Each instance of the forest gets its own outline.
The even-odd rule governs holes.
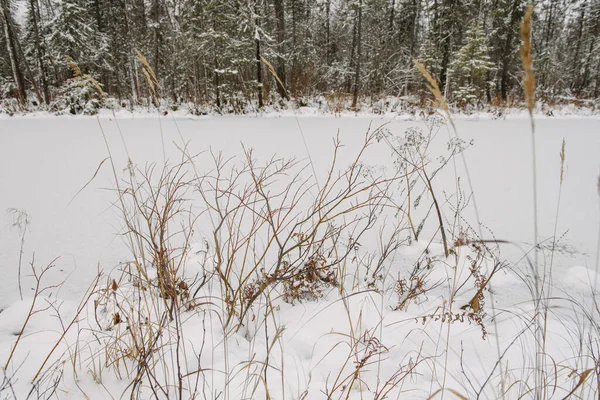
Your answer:
[[[476,109],[490,105],[511,106],[522,103],[519,24],[526,8],[525,0],[85,0],[0,0],[2,33],[0,40],[0,101],[6,106],[23,109],[39,106],[52,110],[71,108],[72,112],[88,111],[104,106],[109,98],[123,106],[185,103],[227,112],[237,112],[293,100],[300,106],[310,101],[345,99],[356,109],[362,101],[380,101],[393,96],[422,107],[427,91],[422,77],[413,64],[419,60],[435,78],[448,101],[457,108]],[[534,2],[532,46],[538,98],[547,104],[572,103],[593,105],[600,96],[600,0],[544,0]]]

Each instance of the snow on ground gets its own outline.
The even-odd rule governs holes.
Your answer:
[[[392,97],[377,100],[363,99],[356,112],[351,106],[351,99],[331,101],[319,96],[307,101],[301,107],[296,100],[281,104],[267,105],[258,111],[256,104],[250,103],[244,110],[232,115],[243,114],[249,116],[265,118],[293,117],[332,118],[330,117],[408,120],[415,121],[432,111],[420,109],[418,99],[407,100],[402,98]],[[107,99],[105,107],[93,110],[101,118],[111,118],[116,115],[119,119],[157,119],[165,116],[196,120],[223,115],[210,107],[199,107],[191,103],[174,105],[165,100],[160,106],[160,112],[153,107],[141,106],[125,107],[116,99]],[[585,105],[576,105],[573,99],[564,99],[571,103],[550,105],[543,103],[537,103],[534,112],[536,119],[573,118],[587,118],[600,119],[597,105],[590,102]],[[479,109],[452,108],[453,118],[460,120],[503,119],[529,119],[529,113],[523,104],[519,107],[500,107],[490,106]],[[14,111],[9,112],[8,107],[0,108],[0,119],[9,119],[16,116],[20,118],[46,118],[56,116],[72,118],[87,118],[87,115],[71,115],[68,110],[51,112],[31,106],[27,111],[19,112],[16,102],[9,108]]]
[[[196,384],[206,398],[263,398],[267,387],[270,398],[327,398],[327,392],[340,383],[332,399],[347,394],[352,398],[382,398],[391,376],[389,398],[427,398],[443,385],[473,399],[490,373],[494,377],[481,396],[487,398],[497,397],[503,384],[509,398],[533,396],[525,384],[534,382],[535,340],[533,333],[522,334],[535,307],[526,283],[532,283],[532,273],[523,257],[533,246],[531,145],[528,120],[522,118],[497,119],[483,118],[460,118],[455,122],[461,139],[472,144],[464,153],[482,227],[482,238],[511,241],[498,247],[499,257],[507,266],[494,276],[487,293],[486,340],[482,340],[482,329],[473,320],[448,324],[426,316],[438,313],[448,296],[448,283],[432,289],[405,310],[394,310],[399,300],[393,289],[395,279],[406,276],[427,249],[434,262],[428,283],[451,281],[455,273],[444,258],[434,215],[426,219],[421,240],[402,247],[391,260],[384,281],[374,284],[379,291],[369,290],[365,282],[349,279],[345,297],[332,289],[322,300],[290,304],[277,299],[274,313],[265,319],[264,298],[255,307],[256,313],[239,331],[225,335],[214,304],[222,304],[221,291],[216,285],[203,288],[202,293],[215,303],[184,314],[185,371],[204,370],[184,378],[187,391]],[[42,267],[58,257],[48,275],[49,285],[66,280],[65,284],[44,294],[64,301],[60,310],[63,325],[75,317],[79,301],[99,270],[115,275],[122,262],[131,260],[116,202],[115,178],[107,160],[106,138],[119,179],[126,179],[127,159],[142,169],[151,162],[178,161],[185,142],[188,154],[196,155],[195,168],[203,172],[211,169],[211,153],[242,158],[244,148],[253,148],[256,160],[294,157],[313,164],[304,173],[315,171],[322,185],[332,158],[333,140],[338,133],[342,144],[338,166],[345,169],[362,144],[366,131],[384,125],[390,134],[401,136],[411,127],[425,127],[419,118],[328,117],[310,118],[285,115],[192,118],[168,116],[145,118],[120,113],[89,117],[50,117],[42,115],[0,119],[0,211],[22,209],[31,218],[23,237],[23,226],[14,226],[13,214],[5,213],[0,226],[0,310],[0,361],[3,367],[31,306],[32,286],[29,263],[35,255],[35,266]],[[539,118],[536,122],[539,234],[542,245],[540,264],[549,266],[555,226],[557,241],[553,259],[553,295],[587,304],[591,286],[595,285],[600,220],[597,181],[600,170],[600,120],[592,118]],[[73,361],[74,344],[79,342],[79,371],[68,363],[58,390],[61,397],[117,398],[130,389],[128,379],[102,367],[102,357],[96,355],[102,339],[81,328],[79,337],[69,333],[56,352]],[[548,319],[548,351],[561,375],[554,396],[562,399],[577,384],[577,375],[593,362],[578,355],[577,345],[582,330],[590,328],[576,309],[558,300]],[[13,392],[5,388],[2,397],[26,398],[31,379],[64,329],[52,308],[32,316],[5,376],[14,377]],[[470,191],[461,156],[455,157],[432,182],[448,222],[452,219],[458,175],[465,200]],[[366,151],[362,163],[388,174],[394,169],[394,155],[382,140]],[[211,238],[211,221],[200,218],[194,228],[194,254],[188,261],[191,269],[207,256],[202,253],[204,238]],[[447,152],[447,142],[454,133],[443,127],[427,149],[433,163]],[[561,142],[566,142],[565,171],[557,220]],[[379,248],[377,231],[361,240],[361,252]],[[472,198],[461,214],[464,224],[477,225]],[[468,252],[458,252],[458,275],[468,276]],[[453,310],[468,302],[475,291],[458,291]],[[18,267],[22,237],[24,241],[21,270],[24,301],[19,299]],[[96,325],[89,307],[82,314],[77,326]],[[109,304],[100,325],[110,326],[111,311]],[[351,380],[361,360],[367,360],[356,380]],[[596,393],[588,387],[578,394],[586,399]],[[152,391],[146,386],[140,394],[151,398]],[[391,220],[383,219],[378,227],[388,228]],[[168,396],[178,397],[172,386]]]

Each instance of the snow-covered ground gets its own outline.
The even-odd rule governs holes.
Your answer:
[[[481,239],[511,242],[491,245],[504,266],[486,287],[485,341],[480,326],[468,319],[450,324],[437,320],[449,309],[459,312],[475,293],[471,280],[455,296],[447,294],[454,278],[467,279],[470,251],[458,249],[445,261],[434,210],[426,221],[419,241],[401,246],[385,265],[383,279],[368,287],[366,273],[359,272],[360,283],[348,284],[342,296],[333,288],[321,300],[288,303],[276,298],[271,309],[258,300],[252,317],[241,330],[225,333],[215,304],[223,304],[219,287],[205,286],[200,293],[214,302],[183,313],[183,398],[190,397],[194,387],[201,398],[295,398],[388,398],[423,398],[461,395],[473,399],[482,385],[481,398],[533,396],[536,349],[531,316],[535,306],[527,285],[534,281],[524,256],[533,261],[534,242],[530,124],[526,118],[493,119],[483,118],[460,118],[455,122],[460,139],[473,144],[463,152],[468,174],[459,154],[431,181],[449,232],[459,233],[448,225],[455,221],[453,206],[462,197],[459,225],[477,229],[477,215],[481,223]],[[333,140],[338,134],[342,144],[337,167],[344,171],[361,147],[366,132],[384,125],[388,135],[402,137],[411,126],[426,130],[424,122],[413,118],[268,116],[191,118],[167,116],[149,118],[104,114],[100,118],[31,116],[0,119],[0,211],[4,214],[0,226],[0,359],[3,368],[30,308],[34,280],[29,276],[32,257],[38,269],[57,258],[45,284],[66,283],[43,294],[62,301],[62,324],[52,307],[31,317],[5,375],[12,383],[5,385],[0,397],[27,398],[33,377],[75,313],[81,298],[99,270],[116,276],[123,262],[132,261],[118,207],[115,179],[108,158],[108,143],[118,180],[127,179],[127,160],[143,170],[149,163],[177,162],[185,145],[197,171],[210,172],[213,153],[242,160],[244,148],[253,148],[255,159],[262,163],[273,156],[299,159],[302,164],[310,163],[303,174],[316,173],[316,181],[323,186],[332,160]],[[597,397],[594,372],[578,387],[578,378],[594,365],[599,335],[575,304],[585,304],[596,281],[599,227],[600,120],[593,118],[538,118],[536,128],[540,265],[553,265],[552,297],[544,362],[546,397],[562,398],[576,386],[578,397]],[[98,351],[105,328],[107,338],[120,327],[98,327],[111,319],[109,305],[105,321],[93,322],[93,313],[83,312],[50,359],[61,357],[68,362],[53,367],[65,370],[56,392],[61,398],[99,398],[129,396],[137,371],[107,367],[107,358]],[[425,286],[442,282],[402,310],[393,310],[399,304],[393,281],[407,276],[425,251],[433,261]],[[389,177],[393,173],[395,156],[384,139],[375,142],[362,157],[362,164]],[[374,228],[363,236],[357,255],[377,251],[393,220],[381,217]],[[427,148],[433,169],[448,152],[447,143],[455,134],[443,126]],[[195,221],[192,248],[201,249],[212,233],[211,220],[202,215]],[[178,397],[173,371],[161,365],[153,365],[172,385],[158,397]],[[561,164],[559,155],[563,138],[566,144],[565,170],[557,216]],[[8,210],[22,210],[30,217],[26,227],[14,225],[15,213]],[[19,300],[18,269],[23,240],[21,271],[24,301]],[[196,265],[203,253],[195,250],[186,262]],[[140,389],[142,398],[154,396],[148,383]],[[555,229],[557,240],[553,257],[551,251]],[[440,386],[457,391],[436,393]],[[49,378],[35,390],[51,386]],[[493,266],[486,264],[482,273],[490,273]],[[35,308],[47,308],[41,299]],[[432,203],[425,193],[423,203]]]

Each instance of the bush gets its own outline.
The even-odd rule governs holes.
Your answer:
[[[61,113],[65,110],[74,115],[78,114],[93,115],[97,114],[99,109],[106,106],[106,97],[102,91],[99,83],[89,76],[77,77],[67,80],[65,84],[61,86],[55,99],[50,106],[51,110],[55,112]]]

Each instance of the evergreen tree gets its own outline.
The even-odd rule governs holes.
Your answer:
[[[95,58],[94,35],[95,34],[89,12],[83,6],[80,0],[59,0],[56,7],[58,11],[55,17],[50,23],[49,35],[48,40],[51,53],[55,63],[67,67],[67,57],[71,57],[76,62],[83,68],[88,69],[92,66],[90,61]]]
[[[158,79],[157,96],[176,103],[191,101],[197,104],[232,111],[244,110],[248,101],[262,96],[265,105],[282,98],[334,94],[358,101],[367,97],[375,101],[384,97],[425,93],[422,79],[413,66],[413,58],[423,62],[450,99],[461,105],[522,98],[518,77],[522,68],[518,53],[520,42],[519,27],[525,4],[523,0],[145,0],[22,0],[27,9],[22,26],[14,22],[12,0],[0,0],[0,81],[3,96],[11,95],[24,101],[28,91],[33,89],[47,100],[61,93],[73,74],[67,65],[67,55],[77,62],[82,72],[96,78],[108,95],[133,104],[150,100],[153,96],[144,74],[146,68],[137,56],[142,53]],[[568,98],[598,98],[600,94],[600,0],[540,0],[536,2],[532,38],[538,94],[542,100]]]
[[[512,88],[517,84],[519,73],[521,66],[518,51],[520,45],[519,24],[523,16],[524,9],[522,0],[497,0],[491,16],[492,20],[491,51],[492,61],[498,70],[496,77],[496,86],[499,91],[499,97],[504,101],[508,101],[508,96]]]
[[[449,83],[454,89],[452,92],[452,99],[462,106],[477,104],[484,101],[486,91],[493,83],[488,80],[489,73],[494,70],[494,65],[490,60],[489,51],[482,27],[478,21],[474,21],[469,28],[465,35],[464,45],[457,51],[449,67]]]

